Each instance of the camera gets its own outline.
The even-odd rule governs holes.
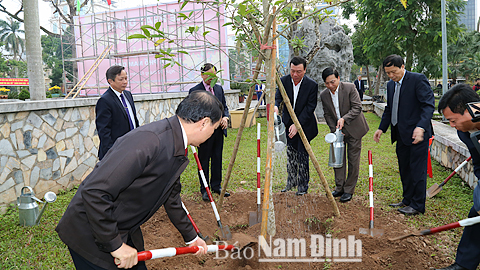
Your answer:
[[[480,120],[480,102],[470,102],[472,103],[467,103],[467,109],[472,117],[471,121],[474,122],[479,122]],[[479,144],[480,136],[480,130],[471,133],[470,137],[478,152],[480,153],[480,142]]]

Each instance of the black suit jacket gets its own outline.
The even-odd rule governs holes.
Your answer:
[[[96,126],[100,142],[98,154],[99,159],[102,159],[118,138],[130,131],[130,126],[127,114],[123,105],[115,93],[113,89],[109,87],[109,88],[101,97],[98,101],[95,108],[96,114]],[[139,125],[138,120],[136,115],[136,111],[132,95],[130,92],[125,90],[123,93],[127,102],[129,102],[132,108],[134,120],[137,128]]]
[[[217,84],[213,87],[214,93],[215,95],[222,104],[224,108],[223,112],[222,117],[228,117],[230,116],[228,108],[226,104],[226,101],[223,88],[221,85]],[[206,91],[205,87],[202,82],[201,82],[189,90],[189,94],[193,92],[194,91],[201,90]],[[227,136],[227,129],[223,129],[224,136]],[[220,125],[219,128],[221,128]]]
[[[357,90],[358,91],[362,93],[366,90],[365,89],[364,82],[363,81],[359,81],[358,79],[354,81],[355,86]]]
[[[398,109],[398,118],[397,129],[392,129],[391,139],[392,143],[400,139],[406,145],[412,145],[413,140],[412,137],[413,131],[416,127],[420,127],[425,130],[424,139],[430,138],[432,134],[432,127],[431,120],[434,110],[434,96],[428,80],[424,74],[405,71],[404,79],[401,86]],[[383,114],[379,129],[385,133],[388,128],[391,124],[391,112],[395,87],[395,82],[391,79],[387,84],[387,105]]]
[[[309,141],[316,137],[318,130],[317,123],[314,114],[315,109],[317,105],[318,85],[315,81],[306,76],[305,75],[300,87],[295,106],[293,104],[293,85],[291,75],[288,75],[281,78],[282,83],[290,100],[292,106],[306,136]],[[287,130],[293,123],[286,106],[284,106],[282,120],[284,123]],[[279,89],[277,89],[275,97],[275,104],[278,108],[283,100]]]
[[[176,115],[135,129],[118,139],[107,156],[99,162],[91,173],[80,185],[56,229],[62,241],[73,250],[94,264],[107,269],[117,269],[113,258],[109,252],[116,250],[130,237],[138,251],[144,250],[143,236],[140,227],[146,221],[163,205],[171,221],[182,235],[186,242],[193,240],[197,235],[185,212],[182,208],[180,195],[181,189],[180,176],[188,164],[180,123]]]

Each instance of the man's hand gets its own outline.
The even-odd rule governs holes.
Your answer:
[[[337,125],[336,128],[338,129],[342,129],[344,126],[344,122],[346,121],[342,118],[341,118],[337,121]]]
[[[222,128],[223,129],[227,129],[228,125],[228,117],[224,117],[220,120],[220,124]]]
[[[297,133],[298,131],[295,125],[296,124],[292,124],[289,128],[289,133],[288,135],[290,139],[294,137]]]
[[[413,132],[412,139],[414,139],[414,142],[413,140],[412,144],[416,144],[423,141],[424,139],[424,129],[420,128],[421,127],[416,127]]]
[[[278,107],[276,106],[274,106],[274,112],[278,114],[277,115],[279,114],[278,109]]]
[[[374,133],[374,137],[373,138],[376,143],[378,143],[382,134],[383,134],[383,131],[379,129]]]
[[[199,248],[199,250],[194,254],[196,255],[207,254],[207,249],[208,249],[206,244],[204,240],[199,237],[198,237],[196,241],[192,242],[189,246],[198,246]]]
[[[115,264],[116,264],[118,268],[127,268],[125,269],[131,268],[138,263],[138,261],[137,250],[131,247],[124,243],[122,243],[122,246],[116,250],[110,253],[115,259]]]

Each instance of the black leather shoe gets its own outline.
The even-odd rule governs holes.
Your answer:
[[[405,215],[415,215],[420,214],[420,212],[409,206],[404,206],[406,207],[400,208],[398,210],[399,212]]]
[[[468,270],[468,269],[461,266],[456,263],[453,264],[447,267],[439,269],[435,269],[438,270]]]
[[[282,192],[286,192],[292,189],[294,187],[287,184],[285,188],[280,191]]]
[[[210,202],[209,197],[207,192],[203,192],[205,193],[202,193],[202,199],[207,202],[209,202],[209,200]]]
[[[344,193],[340,198],[340,200],[338,201],[343,202],[347,202],[351,200],[352,198],[352,194],[346,193]]]
[[[394,207],[404,207],[408,205],[406,205],[401,201],[402,202],[389,204],[389,206]]]
[[[339,197],[343,195],[345,193],[343,192],[333,191],[332,193],[333,197]]]
[[[218,190],[213,190],[213,192],[220,195],[222,190],[221,188]],[[230,195],[230,193],[229,192],[225,192],[224,197],[229,197]]]
[[[308,191],[298,191],[294,194],[297,196],[302,196],[308,193],[306,192]]]

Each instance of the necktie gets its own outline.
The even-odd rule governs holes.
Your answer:
[[[209,84],[208,89],[214,96],[214,92],[213,89]]]
[[[128,120],[129,120],[130,130],[133,130],[134,128],[134,127],[129,111],[124,97],[122,93],[120,96],[120,97],[124,107],[126,111]]]
[[[398,107],[401,84],[400,83],[396,83],[396,87],[393,99],[392,109],[391,122],[394,127],[398,122]]]

